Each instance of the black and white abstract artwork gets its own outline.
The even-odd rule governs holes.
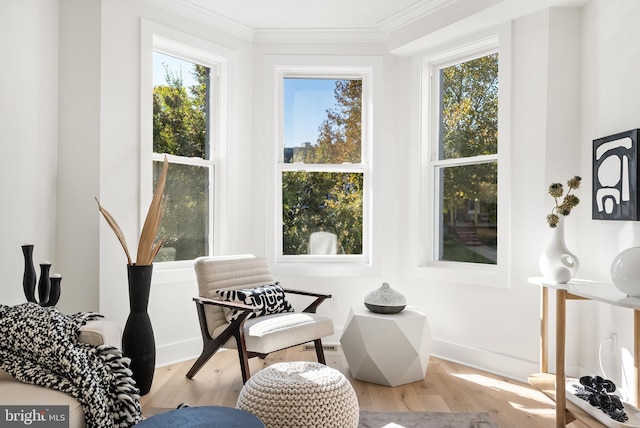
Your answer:
[[[638,203],[638,128],[602,138],[593,141],[593,185],[592,218],[604,220],[639,220]]]

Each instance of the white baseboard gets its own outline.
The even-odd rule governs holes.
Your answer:
[[[156,367],[161,367],[182,362],[196,358],[201,354],[203,347],[202,339],[200,336],[196,338],[161,346],[156,348]]]
[[[539,362],[522,359],[512,356],[494,352],[489,350],[481,349],[434,339],[433,341],[432,354],[433,356],[494,374],[526,383],[529,375],[540,371]]]

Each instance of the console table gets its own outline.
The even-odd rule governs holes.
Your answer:
[[[534,277],[527,280],[532,284],[540,286],[541,290],[541,355],[540,364],[541,374],[532,375],[529,380],[531,384],[537,387],[556,401],[556,427],[564,427],[575,418],[574,409],[567,415],[565,360],[566,322],[566,300],[591,300],[634,310],[634,364],[635,400],[634,404],[637,408],[640,395],[640,298],[628,297],[611,284],[606,284],[583,280],[572,280],[566,284],[559,284],[552,280],[539,277]],[[548,374],[548,294],[549,290],[555,290],[556,296],[556,373],[555,378]],[[582,412],[578,407],[576,412]]]

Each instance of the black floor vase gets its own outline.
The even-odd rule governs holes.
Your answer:
[[[147,394],[150,390],[154,374],[156,354],[155,342],[153,330],[147,310],[150,292],[153,265],[128,265],[129,298],[130,306],[130,312],[123,332],[122,345],[123,354],[131,359],[130,367],[141,395]]]

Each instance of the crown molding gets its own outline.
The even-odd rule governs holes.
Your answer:
[[[388,34],[401,28],[417,20],[434,13],[441,9],[457,2],[459,0],[422,0],[378,22],[381,30]]]
[[[256,29],[253,40],[254,43],[383,43],[387,41],[386,34],[378,29]]]
[[[252,42],[256,31],[252,28],[215,13],[208,9],[204,8],[191,0],[141,0],[151,5],[187,18],[241,39]]]

